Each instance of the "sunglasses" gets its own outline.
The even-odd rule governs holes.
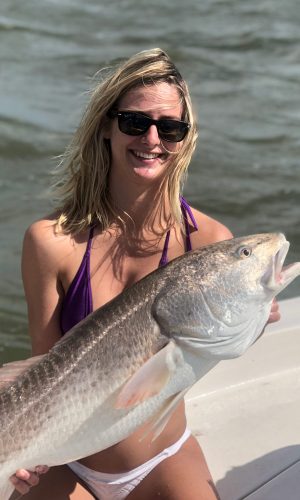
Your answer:
[[[118,118],[118,122],[119,130],[123,133],[132,136],[137,136],[145,134],[150,127],[150,126],[155,125],[157,129],[160,139],[169,142],[179,142],[183,140],[187,133],[190,127],[190,124],[185,122],[171,119],[163,119],[155,120],[139,112],[110,110],[108,114],[108,118]]]

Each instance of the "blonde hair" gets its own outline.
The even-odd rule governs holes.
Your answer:
[[[108,190],[108,181],[110,166],[110,148],[109,141],[104,137],[108,119],[107,115],[109,110],[116,108],[119,101],[130,89],[143,85],[152,84],[163,81],[176,86],[183,106],[183,114],[182,119],[190,123],[190,129],[177,152],[172,155],[169,167],[161,185],[161,196],[168,194],[171,211],[168,226],[175,222],[181,220],[180,202],[179,198],[186,172],[196,145],[197,133],[197,128],[193,114],[189,92],[185,82],[167,54],[160,48],[139,52],[120,65],[107,77],[94,88],[91,94],[91,98],[80,124],[64,154],[57,170],[60,179],[55,183],[53,192],[59,214],[58,225],[64,233],[76,234],[86,229],[92,224],[100,224],[103,231],[109,226],[113,218],[120,218],[115,209]]]

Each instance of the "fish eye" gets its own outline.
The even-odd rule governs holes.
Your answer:
[[[237,251],[239,257],[246,258],[250,257],[252,253],[252,251],[250,247],[240,247]]]

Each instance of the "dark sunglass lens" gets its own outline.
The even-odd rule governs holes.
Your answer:
[[[119,114],[118,118],[119,120],[119,127],[122,132],[129,135],[141,135],[146,131],[149,126],[149,119],[137,113],[124,112]]]
[[[172,142],[178,142],[182,141],[186,134],[188,130],[188,126],[186,123],[173,120],[161,120],[159,124],[159,132],[162,138],[167,141]]]

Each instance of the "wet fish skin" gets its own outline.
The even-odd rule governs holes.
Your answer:
[[[154,429],[163,425],[176,402],[175,395],[181,395],[221,359],[239,356],[257,339],[267,321],[273,297],[300,273],[300,264],[294,264],[286,273],[280,269],[289,246],[282,234],[264,234],[224,241],[183,255],[166,266],[155,271],[95,312],[74,328],[46,355],[39,359],[13,382],[0,390],[0,499],[7,500],[12,490],[7,478],[21,467],[30,468],[42,463],[56,465],[75,460],[106,448],[125,438],[152,417]]]

